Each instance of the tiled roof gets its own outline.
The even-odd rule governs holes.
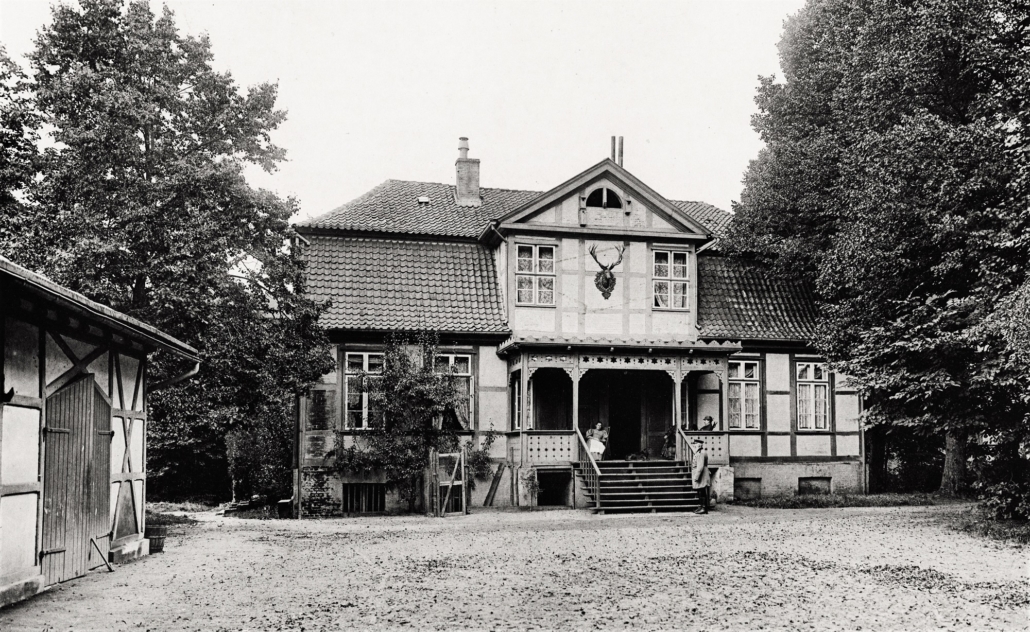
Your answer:
[[[300,224],[307,227],[382,232],[463,237],[476,237],[484,230],[490,220],[498,217],[536,197],[539,192],[488,188],[481,188],[482,205],[478,207],[466,207],[456,204],[454,185],[394,180],[387,180],[364,195],[325,214]],[[428,203],[419,203],[418,197],[429,197]]]
[[[695,201],[680,201],[670,200],[670,202],[686,214],[700,223],[713,233],[720,236],[733,218],[733,214],[718,208],[708,203]]]
[[[809,341],[813,338],[817,313],[813,296],[810,289],[800,284],[773,277],[761,269],[727,257],[699,255],[697,259],[698,277],[698,323],[702,338],[757,340]]]
[[[429,329],[442,332],[507,333],[494,261],[487,248],[477,243],[443,243],[430,241],[375,239],[313,235],[304,256],[308,263],[307,288],[310,297],[319,303],[330,299],[332,306],[322,315],[322,325],[330,329],[407,330]]]
[[[456,204],[454,185],[395,180],[387,180],[362,196],[320,216],[301,223],[300,227],[455,237],[477,237],[486,227],[489,221],[503,216],[539,196],[541,192],[491,188],[481,188],[482,205],[478,207],[464,207]],[[720,234],[733,215],[703,202],[672,201],[678,208],[716,234]],[[428,203],[419,203],[419,197],[429,197]]]

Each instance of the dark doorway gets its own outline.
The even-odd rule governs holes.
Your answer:
[[[533,428],[537,430],[572,430],[572,380],[564,370],[555,368],[542,368],[535,371],[531,377],[533,402],[534,422]]]
[[[673,381],[666,373],[654,371],[614,370],[595,370],[587,372],[580,380],[580,429],[584,432],[599,422],[609,430],[610,436],[604,460],[621,460],[630,457],[661,459],[664,438],[672,423]]]
[[[563,506],[571,504],[569,495],[572,478],[570,471],[556,471],[538,470],[537,474],[539,489],[537,496],[537,506]]]

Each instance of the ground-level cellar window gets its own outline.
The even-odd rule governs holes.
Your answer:
[[[538,484],[537,501],[537,506],[563,506],[571,504],[571,496],[572,474],[568,471],[557,471],[537,470],[537,477]]]
[[[385,511],[386,505],[386,485],[382,483],[343,483],[342,488],[342,512],[346,514],[353,513],[380,513]]]

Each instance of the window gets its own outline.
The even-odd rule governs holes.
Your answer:
[[[688,308],[688,295],[687,286],[688,268],[687,264],[688,254],[684,252],[654,250],[653,255],[653,277],[654,308],[684,310]]]
[[[799,362],[796,365],[797,391],[797,426],[799,430],[828,430],[828,409],[829,375],[825,363]]]
[[[623,208],[621,200],[615,192],[607,188],[598,188],[591,192],[587,198],[586,205],[590,207],[611,208],[619,209]]]
[[[435,369],[437,373],[451,373],[454,377],[455,385],[462,395],[462,402],[460,406],[455,412],[463,429],[468,430],[471,426],[472,399],[473,395],[472,382],[471,355],[445,354],[437,354],[435,361]]]
[[[728,424],[730,429],[760,429],[760,378],[759,363],[755,361],[730,361],[728,369],[728,391],[729,407]]]
[[[516,303],[520,305],[540,305],[551,306],[555,304],[554,290],[555,286],[555,247],[542,245],[517,245],[516,288]]]
[[[521,397],[521,371],[515,371],[510,376],[510,388],[511,400],[510,404],[511,426],[512,431],[521,429],[522,404]]]
[[[368,385],[366,381],[376,379],[374,375],[382,373],[384,357],[382,353],[346,353],[345,364],[346,374],[344,399],[346,404],[345,421],[347,429],[365,429],[370,427],[370,419],[374,418],[375,412],[375,405],[370,400]]]

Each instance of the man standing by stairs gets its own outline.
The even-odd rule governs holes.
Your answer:
[[[707,514],[709,503],[709,488],[711,480],[708,464],[708,456],[702,439],[699,437],[693,440],[692,483],[693,488],[697,490],[701,504],[699,508],[693,513],[697,514]]]

